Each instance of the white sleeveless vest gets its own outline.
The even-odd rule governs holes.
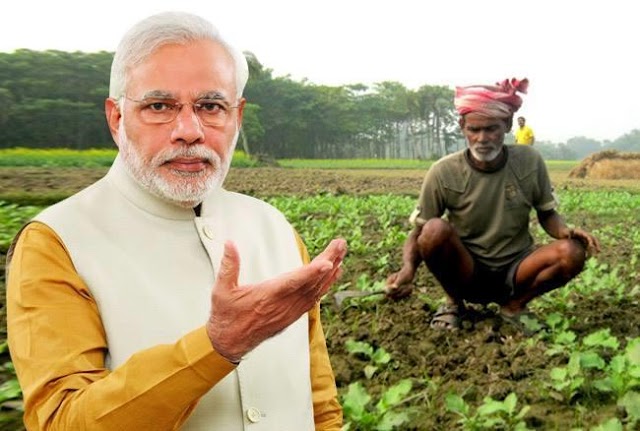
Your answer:
[[[257,199],[219,189],[206,198],[202,205],[201,216],[197,217],[192,209],[184,209],[167,203],[143,190],[131,177],[117,157],[113,166],[104,178],[77,194],[45,210],[36,219],[50,226],[62,239],[79,274],[86,283],[98,305],[109,345],[107,365],[111,370],[125,362],[133,353],[160,344],[173,344],[183,335],[205,324],[210,309],[210,296],[222,255],[225,240],[233,240],[240,253],[240,284],[255,283],[300,266],[302,262],[292,227],[276,209]],[[301,431],[314,429],[309,360],[308,318],[306,314],[281,334],[264,342],[245,357],[237,369],[212,388],[201,400],[182,430],[259,431]]]

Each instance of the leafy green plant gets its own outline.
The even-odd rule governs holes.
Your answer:
[[[604,393],[611,393],[616,397],[618,407],[626,412],[628,424],[630,428],[640,423],[640,336],[629,341],[624,352],[613,357],[604,370],[605,376],[594,381],[594,387]]]
[[[574,286],[578,293],[591,293],[600,291],[604,291],[608,294],[612,294],[616,300],[623,299],[626,291],[626,286],[620,275],[620,266],[611,267],[608,263],[600,263],[594,258],[589,258],[585,264],[585,268],[580,275],[580,282]]]
[[[605,369],[606,374],[604,378],[596,380],[593,384],[601,391],[614,393],[617,397],[621,397],[629,391],[633,389],[640,389],[640,338],[635,338],[628,343],[624,352],[613,357]]]
[[[351,340],[352,339],[345,341],[346,348],[349,353],[362,356],[370,362],[364,367],[364,373],[368,380],[371,378],[379,368],[379,366],[388,364],[391,360],[391,356],[383,347],[375,348],[367,342]]]
[[[0,150],[0,166],[28,166],[51,167],[96,167],[100,166],[105,167],[110,166],[117,154],[117,149],[95,149],[77,150],[65,148],[40,149],[22,148],[6,148]]]
[[[21,388],[17,379],[15,378],[11,378],[0,385],[0,404],[6,401],[15,399],[19,399],[22,395]]]
[[[569,329],[572,319],[561,313],[550,313],[547,317],[545,321],[548,330],[542,333],[545,339],[550,343],[550,347],[547,349],[546,354],[552,356],[558,354],[564,353],[573,349],[577,341],[577,337],[575,333]]]
[[[0,385],[0,404],[8,400],[17,399],[21,397],[22,393],[18,380],[14,377],[7,380]],[[7,371],[9,375],[15,376],[15,370],[11,362],[7,362],[0,366],[0,371],[7,373]],[[7,342],[5,341],[0,344],[0,354],[5,353],[8,348]]]
[[[615,418],[610,418],[612,419],[609,419],[605,422],[591,429],[590,431],[623,431],[624,429],[622,424],[619,419]]]
[[[39,212],[41,211],[41,208],[32,206],[20,206],[0,201],[0,250],[6,250],[9,246],[13,238],[25,223]]]
[[[524,406],[519,410],[517,410],[517,395],[512,392],[502,401],[493,399],[492,397],[485,397],[482,404],[474,410],[461,396],[452,393],[446,394],[445,403],[447,410],[460,416],[458,422],[462,427],[463,430],[471,431],[484,430],[505,430],[524,431],[529,430],[524,419],[531,406]]]
[[[625,411],[627,415],[627,420],[630,429],[638,429],[636,427],[640,422],[640,392],[634,391],[627,392],[618,400],[617,405]]]
[[[117,154],[117,149],[113,148],[99,148],[78,150],[67,148],[53,148],[47,149],[39,148],[37,149],[16,147],[18,148],[4,148],[0,149],[0,166],[8,166],[15,167],[20,166],[49,167],[109,167],[113,162]],[[232,162],[232,166],[237,167],[249,167],[259,165],[258,161],[249,156],[241,150],[235,150]]]
[[[380,280],[376,281],[371,279],[371,277],[366,273],[362,273],[356,280],[355,289],[363,291],[376,291],[380,289],[384,286],[384,282]]]
[[[519,320],[523,326],[526,333],[533,334],[540,334],[540,335],[544,333],[545,325],[540,321],[535,318],[528,315],[523,315]]]
[[[607,262],[600,262],[594,257],[590,257],[585,263],[583,271],[563,288],[555,290],[549,295],[543,297],[543,303],[550,303],[551,307],[567,312],[575,307],[575,300],[579,298],[600,292],[616,301],[619,301],[625,298],[627,290],[626,284],[621,276],[622,268],[620,265],[612,267]]]
[[[367,431],[371,430],[382,431],[394,430],[410,421],[409,411],[396,411],[397,407],[401,405],[412,388],[411,380],[405,379],[384,391],[378,401],[374,403],[371,396],[360,382],[351,383],[347,391],[342,397],[342,403],[345,421],[342,431]]]
[[[551,370],[550,375],[551,381],[546,383],[553,390],[550,394],[552,397],[560,401],[571,402],[575,396],[579,393],[585,383],[585,378],[582,374],[582,370],[580,363],[579,356],[575,355],[572,355],[567,366],[565,367],[555,367]]]
[[[603,329],[595,332],[589,335],[582,340],[582,344],[576,344],[570,354],[568,364],[564,367],[555,367],[551,370],[550,375],[551,380],[545,384],[551,388],[550,396],[561,401],[569,403],[579,394],[588,395],[594,386],[592,370],[605,370],[606,362],[600,354],[598,350],[605,349],[616,350],[619,346],[618,340],[614,337],[610,335],[609,329]]]

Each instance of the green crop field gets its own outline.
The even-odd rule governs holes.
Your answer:
[[[549,329],[529,337],[501,324],[492,306],[476,310],[477,319],[457,333],[443,333],[429,329],[429,319],[442,300],[442,292],[432,275],[422,267],[415,281],[415,295],[396,303],[379,296],[348,300],[338,308],[329,293],[323,301],[322,317],[345,418],[345,430],[603,430],[640,430],[640,222],[640,190],[635,182],[593,182],[566,178],[575,163],[547,162],[560,202],[560,211],[570,225],[582,227],[596,234],[602,245],[602,253],[590,257],[582,274],[566,286],[533,302],[532,307]],[[400,268],[401,247],[409,230],[407,218],[414,206],[421,175],[429,163],[418,161],[353,161],[300,161],[281,161],[279,169],[248,168],[237,170],[228,187],[265,199],[284,212],[304,240],[311,255],[317,254],[333,237],[346,237],[349,248],[343,276],[332,290],[378,290],[388,274]],[[0,263],[4,266],[6,250],[13,236],[25,222],[42,208],[34,196],[56,183],[56,173],[63,170],[51,165],[43,165],[49,186],[31,188],[37,192],[24,191],[20,205],[6,199],[0,203]],[[6,346],[6,322],[2,306],[0,334],[0,429],[20,431],[21,395]],[[410,170],[416,170],[416,190],[410,193],[398,177],[405,178]],[[538,244],[550,241],[532,216],[531,230]],[[0,179],[34,171],[18,171],[15,165],[0,169]],[[326,185],[307,182],[318,178],[318,170],[329,170]],[[382,192],[366,192],[375,177],[385,186]],[[255,172],[269,175],[247,186]],[[101,167],[100,163],[66,166]],[[108,154],[98,153],[94,160],[105,158]],[[0,290],[4,291],[4,274],[0,280]],[[365,169],[366,175],[352,172]]]

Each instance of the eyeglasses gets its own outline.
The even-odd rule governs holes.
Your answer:
[[[136,100],[125,95],[122,97],[138,105],[141,120],[145,123],[150,124],[163,124],[172,122],[176,119],[183,106],[190,105],[203,126],[221,127],[226,124],[232,109],[239,107],[237,106],[228,106],[220,100],[210,99],[202,99],[192,103],[180,103],[170,99],[154,98],[147,98],[140,100]]]

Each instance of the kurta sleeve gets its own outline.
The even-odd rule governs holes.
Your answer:
[[[333,372],[330,361],[320,317],[320,305],[316,304],[313,309],[309,311],[309,328],[312,394],[316,431],[338,431],[342,428],[343,418],[342,409],[338,400],[338,396]],[[299,248],[305,264],[310,261],[307,250],[298,234],[296,233]]]
[[[161,345],[138,352],[112,372],[105,367],[107,342],[97,306],[88,288],[77,273],[64,245],[54,232],[44,224],[33,222],[22,231],[12,250],[11,261],[7,263],[7,326],[10,352],[23,393],[25,410],[24,421],[28,430],[138,430],[179,429],[193,410],[199,398],[235,368],[213,350],[204,326],[185,335],[174,344]]]

